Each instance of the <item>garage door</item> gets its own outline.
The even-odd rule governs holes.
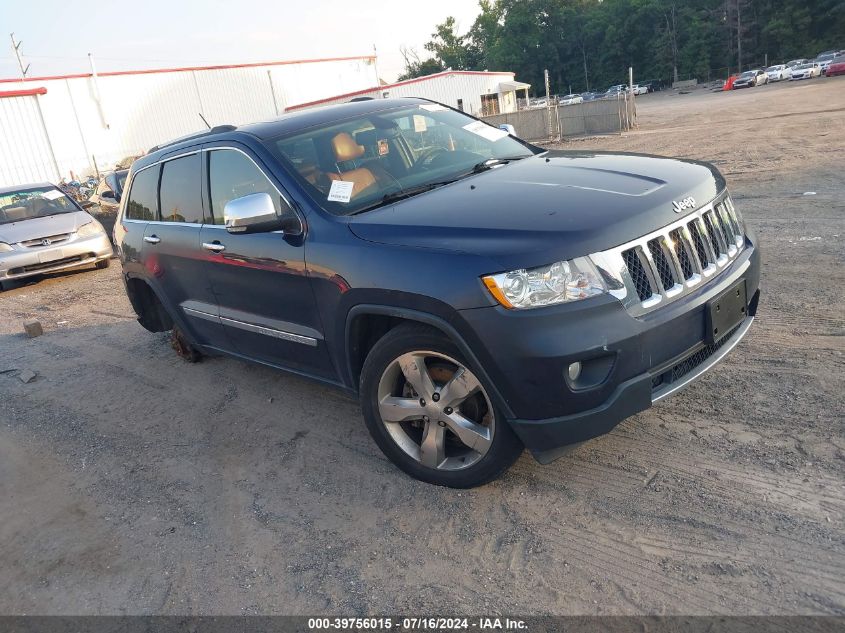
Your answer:
[[[46,181],[56,181],[60,178],[44,125],[36,95],[26,96],[4,96],[0,92],[0,186],[14,185]]]

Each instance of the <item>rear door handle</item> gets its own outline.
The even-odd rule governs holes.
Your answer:
[[[158,244],[161,240],[160,238],[155,235],[150,235],[152,236],[144,236],[143,240],[148,243],[153,244]]]
[[[206,242],[201,245],[205,249],[213,252],[218,253],[225,250],[225,245],[221,244],[218,242]]]

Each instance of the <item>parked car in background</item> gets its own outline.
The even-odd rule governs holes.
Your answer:
[[[766,69],[767,79],[768,82],[776,82],[789,79],[791,70],[784,64],[770,66]]]
[[[4,282],[46,273],[51,273],[86,265],[93,265],[98,268],[106,268],[112,255],[112,247],[102,225],[90,215],[74,200],[56,186],[48,183],[0,188],[0,290]]]
[[[612,86],[604,93],[604,97],[609,98],[616,98],[627,93],[629,89],[627,85],[622,84]]]
[[[111,240],[113,229],[126,179],[128,175],[128,168],[107,173],[102,177],[89,201],[96,205],[89,208],[89,212],[102,224]]]
[[[635,84],[633,87],[633,95],[640,95],[647,94],[649,91],[648,86],[646,85]]]
[[[821,67],[816,61],[798,65],[791,70],[790,80],[794,80],[809,79],[821,76]]]
[[[827,69],[825,75],[828,77],[845,74],[845,54],[837,56],[832,60]]]
[[[820,53],[814,61],[819,64],[821,74],[825,73],[828,67],[834,58],[839,52],[834,50],[832,51],[827,51]]]
[[[604,93],[588,92],[580,93],[583,101],[585,102],[595,100],[600,98],[604,96]]]
[[[789,68],[791,69],[798,65],[806,63],[812,60],[802,58],[801,59],[797,59],[788,61],[785,65]]]
[[[579,94],[570,94],[564,96],[560,98],[559,103],[562,105],[571,105],[583,103],[584,101],[583,97]]]
[[[753,87],[768,83],[768,75],[762,69],[753,69],[742,73],[733,83],[733,89]]]
[[[655,92],[661,90],[665,88],[665,81],[658,79],[652,79],[639,82],[639,86],[646,86],[648,92]]]
[[[285,114],[275,120],[239,127],[223,126],[156,148],[133,164],[115,232],[128,297],[141,325],[152,332],[173,330],[176,350],[194,361],[202,352],[223,353],[312,377],[359,397],[366,427],[386,457],[409,475],[431,483],[461,488],[479,485],[501,475],[527,447],[542,464],[564,455],[567,446],[608,432],[622,420],[673,394],[714,366],[749,332],[759,301],[759,250],[727,192],[724,176],[708,163],[631,154],[549,151],[517,139],[477,119],[426,99],[374,99]],[[355,433],[354,421],[345,420],[338,432]],[[710,380],[712,390],[731,379],[723,375]]]

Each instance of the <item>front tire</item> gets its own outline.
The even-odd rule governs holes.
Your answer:
[[[505,419],[492,403],[487,388],[476,375],[452,341],[435,329],[417,324],[406,324],[393,329],[377,342],[365,360],[360,382],[360,393],[365,422],[371,435],[384,454],[397,466],[412,477],[429,483],[456,488],[470,488],[489,482],[507,470],[519,456],[523,447]]]

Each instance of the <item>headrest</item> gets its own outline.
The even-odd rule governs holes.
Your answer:
[[[25,219],[28,215],[26,207],[20,206],[15,207],[8,207],[3,210],[6,219],[11,221]]]
[[[342,162],[357,159],[365,153],[365,148],[357,144],[349,133],[343,132],[333,137],[332,142],[332,148],[337,162]]]

